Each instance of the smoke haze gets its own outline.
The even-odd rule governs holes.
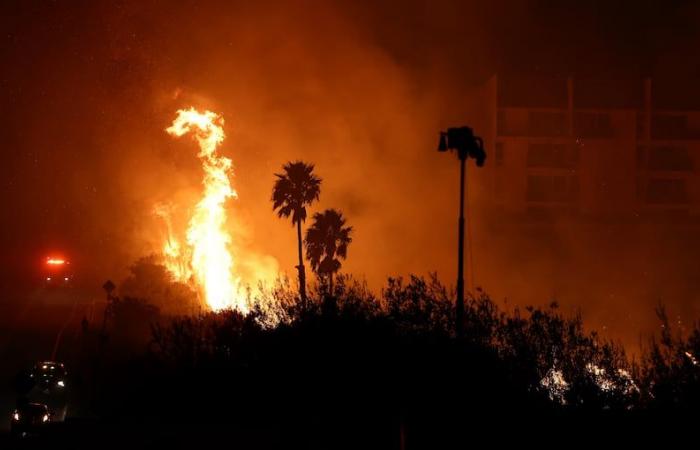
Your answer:
[[[387,2],[318,1],[260,2],[139,1],[105,2],[15,2],[2,5],[3,70],[0,107],[3,146],[2,199],[5,227],[2,234],[4,285],[18,279],[30,286],[37,262],[48,252],[62,252],[71,257],[84,280],[98,288],[105,278],[122,279],[132,261],[161,248],[164,226],[152,212],[155,204],[193,205],[200,191],[201,170],[192,141],[171,139],[164,131],[179,108],[191,106],[214,111],[225,117],[227,138],[221,150],[234,164],[233,184],[240,197],[231,203],[229,217],[239,244],[294,276],[296,237],[290,223],[275,216],[269,202],[274,175],[286,161],[299,159],[314,163],[323,182],[320,202],[311,211],[339,207],[355,230],[345,269],[379,289],[387,276],[434,271],[449,285],[455,277],[455,258],[458,170],[455,158],[435,152],[439,129],[469,123],[478,131],[484,115],[480,87],[492,73],[505,70],[607,76],[676,73],[699,76],[697,60],[688,57],[697,42],[697,8],[682,1],[638,7],[637,2],[559,2],[537,1],[489,2],[402,2],[400,9]],[[567,310],[582,309],[586,322],[630,343],[654,328],[653,306],[663,301],[687,323],[697,317],[697,235],[691,230],[671,231],[644,224],[624,227],[557,223],[547,233],[521,229],[480,213],[488,189],[477,182],[470,189],[475,284],[510,305],[541,304],[557,299]]]

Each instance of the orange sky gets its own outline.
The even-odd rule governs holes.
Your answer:
[[[4,183],[5,217],[13,217],[5,232],[6,272],[29,265],[29,259],[49,248],[65,252],[91,279],[120,278],[133,259],[158,249],[161,225],[152,213],[154,203],[168,200],[190,205],[198,194],[201,172],[191,141],[170,139],[164,131],[180,107],[208,108],[225,116],[227,139],[221,149],[235,163],[233,183],[240,199],[231,203],[232,230],[245,250],[273,257],[291,275],[295,261],[295,234],[289,223],[275,217],[269,200],[274,175],[288,159],[313,162],[323,182],[320,202],[311,209],[340,208],[356,231],[345,268],[378,289],[388,275],[436,272],[450,285],[454,279],[458,173],[455,159],[435,152],[439,130],[448,126],[480,123],[479,84],[495,71],[505,69],[593,71],[596,64],[605,75],[647,65],[639,57],[638,11],[632,10],[555,9],[543,17],[539,2],[406,2],[400,10],[388,3],[360,6],[354,2],[279,2],[265,3],[128,1],[113,5],[87,3],[64,6],[9,2],[2,20],[6,42],[2,56],[8,63],[3,81]],[[480,219],[480,198],[485,192],[472,188],[475,280],[500,300],[507,297],[509,304],[546,303],[556,297],[569,311],[580,307],[591,324],[610,328],[629,343],[654,326],[653,305],[666,301],[689,320],[695,313],[694,236],[668,236],[659,242],[657,230],[637,226],[630,230],[605,229],[602,233],[563,223],[546,237],[498,229]],[[696,11],[668,8],[656,24],[653,45],[660,65],[689,64],[665,31],[681,24]],[[583,51],[590,63],[576,65]],[[630,16],[628,26],[616,19]]]

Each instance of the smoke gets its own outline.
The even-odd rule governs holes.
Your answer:
[[[323,182],[320,202],[311,209],[340,208],[356,231],[343,270],[366,278],[371,287],[380,288],[386,276],[435,271],[448,283],[454,279],[458,169],[455,158],[435,152],[440,128],[471,123],[478,132],[484,116],[479,87],[496,70],[619,72],[646,68],[649,58],[638,56],[655,45],[684,54],[669,30],[689,12],[673,9],[652,36],[643,34],[637,23],[654,12],[630,5],[607,9],[606,14],[572,1],[558,8],[550,2],[401,2],[400,7],[387,2],[214,2],[153,0],[56,4],[8,2],[1,20],[10,42],[1,55],[8,62],[1,102],[6,157],[3,200],[13,219],[6,225],[4,242],[10,262],[24,259],[24,270],[50,247],[70,254],[86,283],[98,287],[105,278],[123,279],[131,262],[161,248],[164,224],[152,213],[155,204],[194,205],[200,191],[201,170],[190,143],[170,139],[164,131],[178,108],[193,106],[224,115],[227,138],[221,151],[233,161],[233,185],[240,197],[229,205],[237,227],[231,230],[244,250],[275,258],[282,269],[293,275],[296,245],[294,228],[273,214],[270,199],[274,175],[288,159],[313,162]],[[659,300],[674,305],[687,321],[696,314],[692,266],[697,238],[691,234],[663,233],[650,225],[592,227],[563,221],[538,234],[509,223],[507,217],[487,219],[483,206],[490,187],[474,178],[470,193],[475,283],[509,305],[558,301],[569,310],[581,308],[588,323],[634,344],[639,332],[654,329],[653,307]],[[683,61],[688,72],[697,73],[697,63]],[[682,38],[692,43],[692,30],[685,30]],[[188,217],[187,211],[173,211],[173,217]],[[8,274],[14,264],[4,260]],[[630,15],[628,26],[619,18]]]

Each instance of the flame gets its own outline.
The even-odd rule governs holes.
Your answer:
[[[182,282],[189,282],[192,276],[192,272],[188,258],[189,254],[180,244],[174,232],[172,222],[172,206],[164,204],[157,204],[154,209],[154,213],[163,220],[166,226],[166,233],[165,242],[162,249],[164,264],[175,280]]]
[[[228,199],[237,197],[236,191],[232,187],[228,176],[232,166],[231,160],[218,154],[217,150],[225,138],[223,127],[224,121],[222,117],[210,111],[200,112],[192,108],[178,111],[177,116],[170,127],[165,130],[170,134],[179,137],[191,132],[199,145],[199,156],[204,171],[203,186],[203,193],[190,218],[186,235],[187,249],[183,249],[180,242],[173,236],[169,210],[162,208],[155,212],[165,219],[168,230],[168,236],[163,248],[165,265],[176,280],[187,281],[193,276],[196,284],[201,291],[208,306],[215,311],[231,308],[247,313],[249,309],[246,298],[240,287],[240,279],[234,275],[234,262],[231,250],[231,237],[226,228],[227,218],[225,204]]]

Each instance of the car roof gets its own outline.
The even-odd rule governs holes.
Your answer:
[[[25,411],[36,412],[45,412],[49,409],[48,408],[45,404],[39,403],[29,403],[19,407],[18,409]]]
[[[63,367],[64,365],[64,364],[60,362],[50,361],[41,361],[36,364],[37,365],[50,365]]]
[[[65,370],[65,367],[63,363],[52,362],[50,361],[47,361],[43,362],[39,362],[34,366],[35,370],[54,370],[56,369],[61,370]]]

